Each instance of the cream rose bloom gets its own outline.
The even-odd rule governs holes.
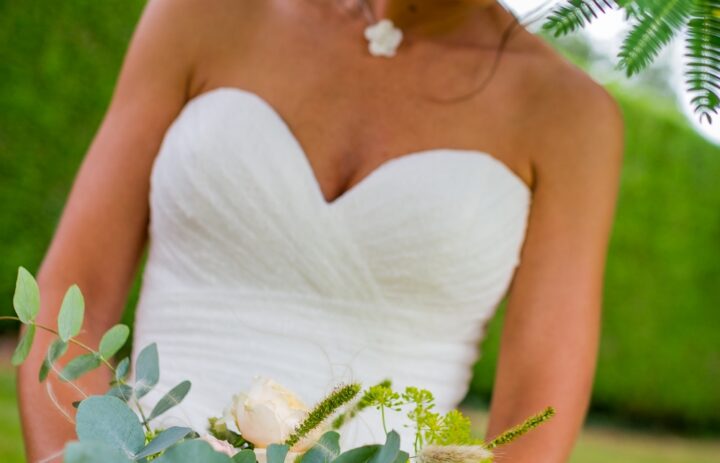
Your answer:
[[[242,437],[253,444],[257,448],[264,448],[273,443],[282,444],[305,418],[309,411],[308,407],[293,393],[273,380],[262,377],[256,377],[249,392],[235,395],[229,413]],[[296,452],[302,452],[310,446],[316,433],[302,440],[291,449]]]

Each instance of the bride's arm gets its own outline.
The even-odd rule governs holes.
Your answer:
[[[96,347],[102,333],[119,320],[146,238],[148,211],[149,172],[164,132],[186,99],[189,57],[191,53],[189,27],[190,11],[178,4],[201,2],[154,0],[147,5],[127,52],[109,107],[83,161],[51,244],[37,275],[43,303],[38,321],[49,326],[55,325],[58,310],[66,289],[76,282],[86,297],[86,321],[79,339]],[[72,402],[81,398],[83,394],[51,376],[47,381],[59,407],[53,403],[45,386],[38,383],[38,370],[50,341],[49,336],[39,332],[30,357],[19,370],[18,381],[20,408],[28,462],[42,461],[62,450],[65,442],[74,437]],[[84,377],[78,384],[85,394],[99,393],[107,387],[109,375],[101,369]],[[82,353],[73,346],[66,358]],[[56,457],[49,461],[60,461],[62,457]],[[58,408],[65,410],[67,417]]]
[[[613,218],[623,149],[622,121],[616,105],[603,90],[593,84],[582,83],[574,88],[563,87],[562,104],[538,104],[543,118],[553,121],[556,129],[543,132],[538,140],[538,134],[528,134],[528,138],[538,142],[535,146],[551,146],[534,160],[535,187],[527,234],[521,261],[511,288],[503,330],[497,371],[491,407],[488,439],[548,406],[554,406],[558,412],[551,421],[506,447],[498,448],[497,462],[528,463],[560,463],[566,461],[583,422],[593,381],[599,337],[602,285],[608,241]]]

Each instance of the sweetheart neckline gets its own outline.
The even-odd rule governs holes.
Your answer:
[[[484,151],[475,149],[447,148],[429,148],[413,151],[386,159],[353,185],[336,197],[330,200],[326,198],[320,183],[304,148],[286,118],[265,98],[254,92],[240,87],[230,86],[219,86],[198,94],[186,101],[183,110],[191,105],[207,98],[214,94],[227,91],[252,98],[257,102],[280,123],[298,148],[304,165],[320,199],[330,209],[343,201],[346,197],[351,196],[357,189],[391,166],[401,161],[442,152],[480,156],[502,170],[528,193],[532,195],[532,188],[512,169],[506,164],[494,156]]]

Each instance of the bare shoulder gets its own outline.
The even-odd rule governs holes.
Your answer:
[[[170,38],[178,48],[176,51],[181,52],[190,49],[196,53],[205,52],[224,33],[229,29],[241,30],[250,22],[254,11],[258,10],[260,3],[256,0],[149,0],[144,9],[141,20],[141,27],[145,22],[160,35]]]
[[[531,161],[538,175],[569,175],[580,174],[584,171],[591,172],[605,171],[610,175],[617,172],[622,161],[624,138],[623,116],[619,106],[611,94],[583,71],[566,60],[547,46],[529,61],[524,88],[524,112],[532,123],[527,135],[536,152]]]

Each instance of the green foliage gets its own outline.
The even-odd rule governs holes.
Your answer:
[[[98,463],[98,455],[102,455],[102,463],[131,463],[134,461],[129,458],[120,450],[102,442],[71,442],[66,446],[64,454],[64,463]]]
[[[720,0],[564,0],[549,16],[543,29],[557,37],[576,31],[604,13],[620,8],[624,9],[632,25],[620,51],[618,67],[625,70],[628,76],[632,76],[646,69],[657,57],[663,48],[686,28],[686,60],[687,90],[693,97],[692,102],[701,119],[710,123],[720,107],[720,62]]]
[[[191,385],[190,381],[186,381],[181,382],[173,388],[160,399],[152,410],[147,419],[149,421],[161,415],[180,403],[190,391]]]
[[[341,453],[338,457],[334,459],[333,463],[367,463],[379,450],[381,446],[377,444],[372,444],[359,447]]]
[[[152,460],[156,463],[230,463],[233,461],[227,456],[214,451],[208,443],[197,439],[185,441],[168,449],[165,453],[155,460]],[[269,459],[267,463],[278,463]]]
[[[330,431],[323,434],[317,442],[302,456],[301,463],[331,463],[340,453],[340,448],[339,443],[340,435],[334,431]]]
[[[548,407],[542,412],[531,417],[522,423],[502,433],[485,446],[489,449],[493,449],[499,446],[507,444],[515,440],[519,437],[529,432],[550,419],[555,415],[555,411],[552,407]]]
[[[631,31],[626,38],[619,54],[620,59],[619,67],[626,70],[629,76],[636,74],[646,68],[659,54],[662,49],[667,45],[686,23],[694,6],[694,0],[655,0],[646,2],[646,7],[639,11],[638,23]]]
[[[266,451],[267,463],[283,463],[289,450],[289,445],[283,444],[272,444],[268,446]]]
[[[103,336],[99,345],[99,352],[102,357],[106,359],[112,358],[126,343],[129,337],[130,330],[126,325],[118,324],[109,329]]]
[[[64,381],[73,381],[87,373],[101,366],[101,360],[98,354],[91,353],[86,354],[74,358],[64,367],[60,374],[61,379]]]
[[[256,463],[256,455],[252,450],[248,449],[244,449],[235,454],[231,460],[235,463]]]
[[[130,360],[127,356],[119,362],[116,368],[115,375],[115,381],[121,383],[126,379],[129,373]]]
[[[580,0],[570,0],[560,5],[549,15],[543,28],[558,37],[564,35],[574,32],[586,26],[607,11],[616,9],[619,3],[626,3],[613,0],[594,0],[590,1]]]
[[[457,410],[451,410],[442,417],[439,424],[431,428],[431,432],[426,436],[428,444],[441,445],[475,445],[482,444],[482,441],[474,436],[472,430],[472,424],[470,419]]]
[[[391,388],[391,380],[386,379],[376,385],[366,389],[361,396],[359,400],[345,412],[338,415],[332,424],[332,429],[339,429],[348,420],[353,418],[360,412],[379,400],[375,397],[379,394],[393,394]],[[390,392],[382,390],[384,388],[390,389]],[[399,395],[395,394],[397,396],[394,400],[399,399]]]
[[[84,313],[84,299],[77,285],[72,285],[65,294],[58,317],[58,333],[61,340],[66,342],[71,338],[77,335],[80,331],[83,323]]]
[[[145,445],[145,436],[142,426],[135,413],[123,402],[116,398],[107,396],[92,396],[82,401],[78,409],[76,417],[77,422],[76,429],[80,442],[95,442],[106,444],[113,448],[120,449],[126,457],[133,458]]]
[[[360,391],[361,388],[359,384],[350,384],[339,387],[312,408],[305,420],[303,420],[285,442],[289,447],[293,446],[324,422],[342,407],[354,399]]]
[[[69,344],[61,339],[56,339],[49,348],[40,370],[39,375],[39,381],[42,382],[46,379],[54,363],[66,353]]]
[[[226,423],[222,420],[218,418],[210,417],[208,429],[211,435],[219,440],[226,441],[236,448],[251,449],[255,447],[250,443],[243,439],[241,435],[233,431],[228,429]]]
[[[400,394],[393,390],[389,381],[385,381],[367,389],[363,395],[359,404],[361,408],[365,408],[368,406],[374,406],[380,408],[393,409],[399,411],[404,402]]]
[[[693,8],[688,26],[686,45],[688,51],[686,56],[687,62],[686,78],[690,93],[693,95],[692,102],[708,123],[712,122],[712,115],[717,114],[720,103],[720,41],[720,0],[696,0],[693,4]]]
[[[136,461],[162,452],[187,436],[193,432],[190,428],[182,427],[171,427],[162,431],[156,436],[142,449],[133,456]]]
[[[431,444],[438,445],[481,445],[483,441],[472,436],[470,419],[457,410],[451,410],[445,416],[432,411],[435,406],[433,394],[428,390],[415,387],[407,387],[401,394],[394,391],[389,380],[367,389],[360,400],[365,402],[365,406],[373,406],[380,410],[384,428],[385,426],[385,410],[391,410],[399,412],[407,408],[406,416],[415,425],[416,434],[413,444],[416,454],[423,445]]]
[[[17,366],[23,363],[27,357],[30,351],[34,338],[36,330],[35,325],[29,325],[24,332],[21,337],[20,341],[17,346],[13,354],[11,361],[14,366]]]
[[[396,460],[400,452],[400,436],[396,431],[392,431],[386,434],[386,442],[382,446],[372,457],[369,461],[369,463],[394,463]]]
[[[157,346],[154,342],[141,350],[137,358],[135,366],[136,370],[134,391],[137,397],[141,398],[153,389],[159,380],[159,362]]]
[[[33,322],[38,313],[40,305],[40,297],[38,284],[34,278],[23,266],[18,269],[16,285],[13,301],[14,308],[17,315],[21,322],[26,324]]]

